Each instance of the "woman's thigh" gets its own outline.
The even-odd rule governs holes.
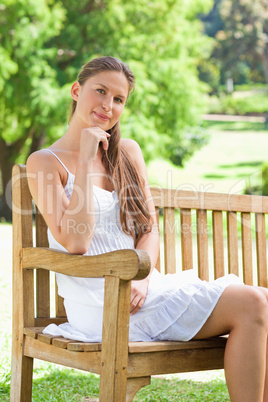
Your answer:
[[[268,303],[268,289],[263,287],[257,287],[257,289],[259,289],[266,297]]]
[[[235,326],[243,323],[247,324],[249,315],[255,316],[254,314],[267,304],[268,297],[268,293],[267,289],[262,290],[261,288],[244,285],[229,285],[224,291],[219,299],[219,300],[212,313],[201,329],[193,339],[201,339],[229,333]]]

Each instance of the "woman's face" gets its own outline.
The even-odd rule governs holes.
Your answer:
[[[82,85],[77,82],[73,84],[71,92],[73,99],[77,101],[77,104],[74,116],[78,118],[83,127],[99,127],[105,131],[111,129],[118,121],[124,109],[125,103],[127,99],[129,90],[129,85],[125,76],[122,72],[110,71],[104,71],[90,78]]]

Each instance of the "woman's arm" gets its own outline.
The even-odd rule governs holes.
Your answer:
[[[28,158],[27,165],[27,170],[29,187],[34,200],[45,220],[54,238],[71,253],[78,254],[84,254],[87,250],[93,237],[95,221],[94,212],[92,175],[93,163],[101,140],[104,147],[108,147],[107,137],[107,133],[97,127],[81,130],[80,150],[76,170],[73,193],[69,202],[63,187],[63,177],[65,173],[54,156],[45,151],[39,151],[34,153]]]
[[[141,308],[144,303],[147,294],[150,276],[156,264],[159,251],[159,237],[158,226],[156,218],[155,208],[149,186],[146,166],[140,147],[135,141],[127,139],[122,139],[121,141],[122,145],[131,156],[138,172],[145,182],[145,194],[148,206],[153,222],[151,233],[146,233],[141,237],[136,246],[136,249],[141,249],[147,251],[151,260],[151,269],[149,275],[145,279],[138,281],[132,281],[131,300],[130,313],[134,314]]]

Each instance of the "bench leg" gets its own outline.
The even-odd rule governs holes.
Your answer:
[[[31,402],[32,398],[32,387],[33,365],[33,358],[27,357],[22,355],[18,356],[14,355],[12,356],[11,379],[10,402]]]
[[[127,378],[127,393],[126,402],[132,402],[133,399],[137,392],[143,387],[150,384],[151,380],[151,378],[150,376],[148,377],[147,377]]]

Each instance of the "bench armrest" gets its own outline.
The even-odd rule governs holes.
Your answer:
[[[75,277],[92,278],[100,278],[108,275],[118,277],[124,280],[137,280],[145,278],[149,274],[151,265],[149,256],[147,252],[143,250],[126,249],[93,256],[75,255],[60,251],[48,248],[34,247],[21,248],[21,261],[23,269],[31,269],[40,268]]]

